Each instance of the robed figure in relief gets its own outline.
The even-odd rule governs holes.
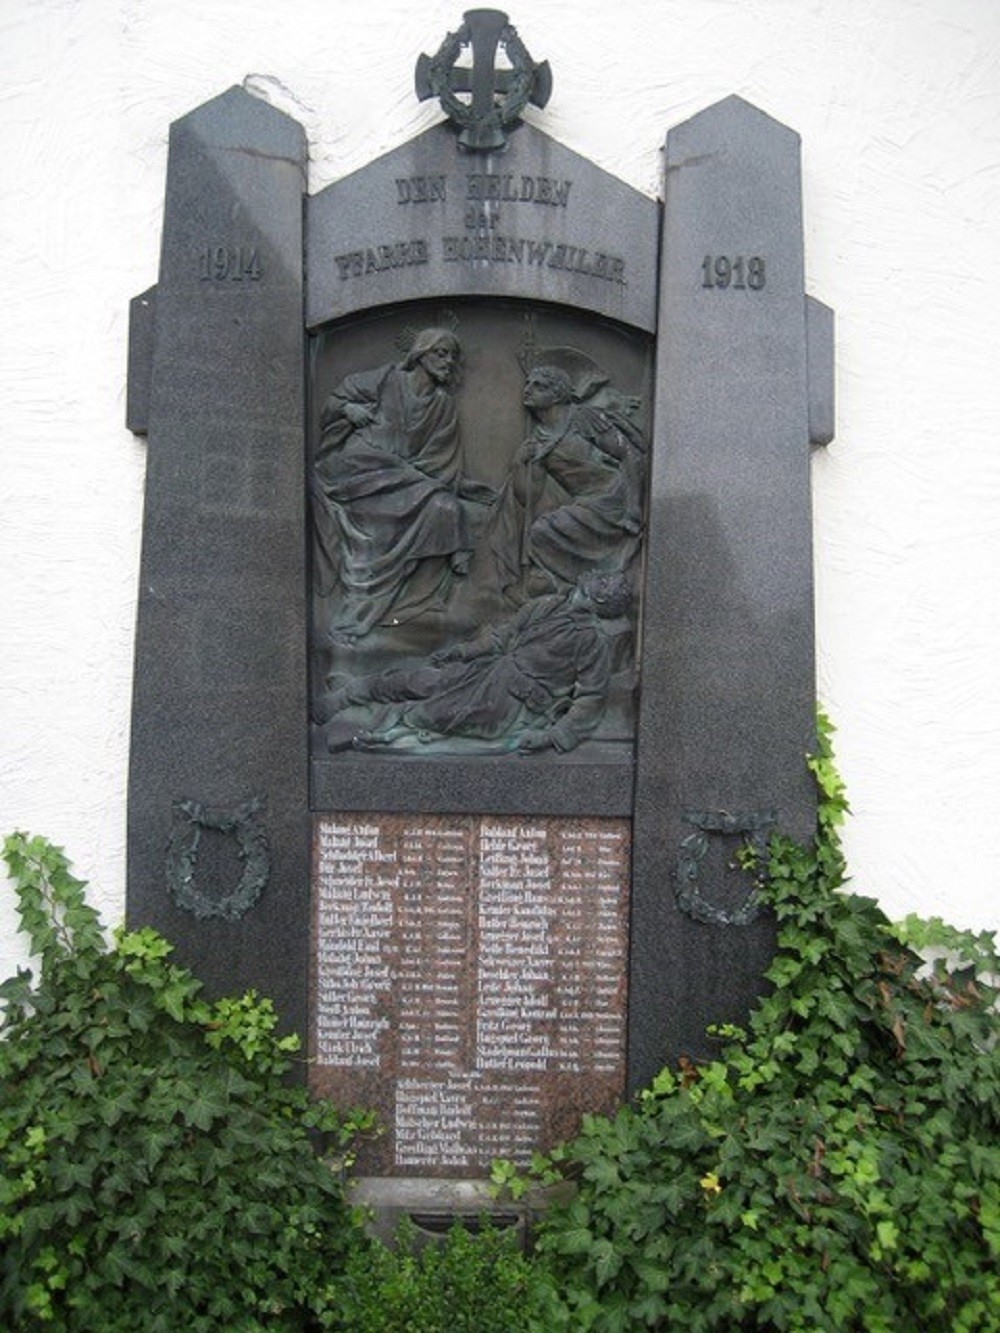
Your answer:
[[[572,588],[583,570],[604,572],[627,569],[641,547],[647,442],[631,416],[639,404],[612,389],[607,376],[584,354],[572,348],[553,348],[537,351],[528,365],[522,400],[530,418],[530,429],[513,462],[492,514],[488,536],[497,583],[506,600],[516,605],[532,597]]]
[[[323,627],[333,642],[354,642],[381,625],[397,625],[446,600],[455,577],[467,574],[474,544],[475,515],[493,498],[491,488],[464,478],[456,408],[450,386],[460,361],[459,341],[448,329],[428,328],[418,334],[402,361],[346,377],[327,399],[320,416],[320,437],[313,477],[317,593],[332,607]]]

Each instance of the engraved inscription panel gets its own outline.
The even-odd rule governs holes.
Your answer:
[[[356,312],[409,300],[482,296],[546,301],[590,311],[650,332],[656,329],[656,270],[658,211],[655,201],[633,189],[526,123],[510,136],[501,165],[495,158],[458,151],[451,127],[437,126],[307,199],[307,326],[312,330]]]
[[[523,1161],[575,1131],[582,1113],[613,1111],[623,1094],[629,826],[625,819],[504,819],[485,816],[322,816],[315,822],[312,1079],[316,1092],[377,1108],[387,1132],[361,1154],[358,1170],[378,1174],[482,1174],[497,1155]]]
[[[395,202],[400,205],[455,201],[461,205],[462,233],[441,235],[435,251],[435,238],[424,236],[408,241],[378,239],[333,257],[340,281],[369,277],[395,269],[428,263],[432,257],[444,263],[519,265],[529,270],[545,268],[626,286],[626,260],[623,256],[578,244],[506,234],[496,229],[538,221],[537,206],[567,210],[574,181],[539,175],[466,171],[460,174],[395,178]],[[530,215],[515,205],[532,205]],[[387,183],[384,202],[391,198]],[[502,215],[501,203],[508,208]]]

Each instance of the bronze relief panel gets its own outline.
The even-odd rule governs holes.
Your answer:
[[[634,727],[635,667],[650,427],[651,339],[609,322],[517,302],[466,302],[450,306],[412,305],[329,328],[312,339],[310,484],[312,561],[311,700],[313,754],[524,755],[630,745]]]

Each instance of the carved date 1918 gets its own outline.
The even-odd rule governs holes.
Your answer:
[[[728,289],[759,291],[766,286],[766,272],[764,259],[758,256],[747,257],[741,256],[731,257],[706,255],[701,264],[703,276],[702,287],[712,289]]]
[[[205,245],[198,253],[199,276],[201,281],[226,282],[249,280],[256,281],[260,280],[262,273],[257,247],[248,246],[229,246],[221,244]]]

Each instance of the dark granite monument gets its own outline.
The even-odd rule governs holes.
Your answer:
[[[310,1080],[318,1091],[378,1108],[387,1130],[358,1163],[373,1178],[480,1179],[494,1156],[522,1160],[573,1132],[586,1111],[609,1111],[676,1057],[707,1052],[706,1024],[741,1018],[760,983],[773,932],[732,852],[777,830],[808,838],[815,810],[804,762],[815,722],[808,444],[832,437],[832,313],[804,295],[798,137],[735,96],[670,131],[662,203],[642,195],[520,118],[549,99],[553,78],[500,11],[474,10],[416,70],[418,96],[439,98],[443,121],[317,195],[306,194],[304,134],[285,114],[234,88],[172,127],[160,279],[133,303],[128,424],[150,437],[130,777],[129,917],[159,927],[216,991],[254,986],[275,998],[285,1024],[309,1034]]]

